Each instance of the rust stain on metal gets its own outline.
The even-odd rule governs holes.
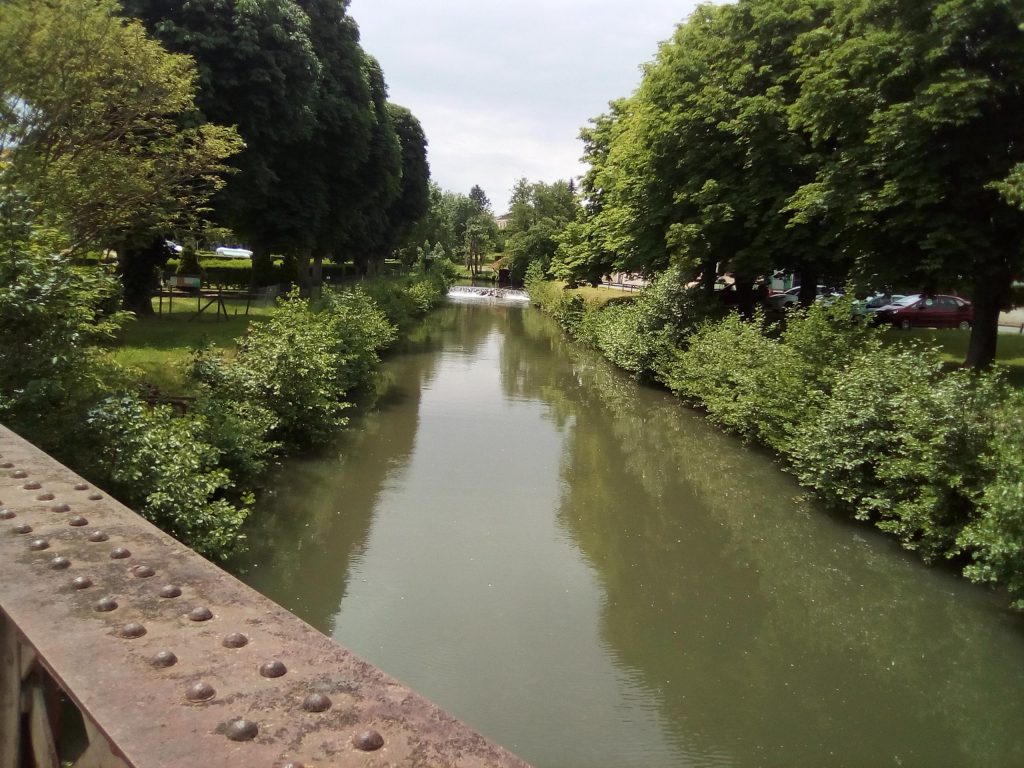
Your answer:
[[[524,768],[526,764],[169,537],[8,430],[0,426],[0,450],[10,471],[0,474],[0,562],[5,563],[5,577],[0,584],[0,608],[35,648],[43,665],[132,767],[180,768],[200,763],[224,766],[403,766]],[[49,543],[47,551],[31,551],[26,538],[13,534],[18,525]],[[91,524],[116,546],[112,551],[99,546],[78,527]],[[195,623],[175,597],[210,611],[211,618]],[[215,695],[201,701],[186,695],[199,682],[209,686]],[[85,512],[68,519],[69,504],[44,502],[39,496],[51,494]],[[45,492],[34,496],[23,493],[24,478],[30,477]],[[95,610],[105,596],[113,598],[116,611]],[[117,550],[130,551],[131,561],[112,556]],[[288,673],[264,677],[264,668]],[[148,577],[150,570],[161,574],[160,581]]]

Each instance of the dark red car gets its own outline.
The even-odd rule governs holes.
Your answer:
[[[959,328],[965,330],[970,329],[973,323],[973,308],[970,302],[958,297],[945,295],[911,295],[880,309],[873,315],[873,323],[878,324],[890,324],[905,329],[914,327]]]

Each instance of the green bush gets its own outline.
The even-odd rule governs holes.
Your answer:
[[[748,321],[735,314],[713,320],[717,308],[701,305],[701,297],[679,288],[679,281],[656,282],[635,301],[596,308],[544,279],[538,266],[528,272],[527,285],[532,301],[556,318],[569,333],[601,349],[610,360],[639,377],[653,374],[673,392],[707,411],[709,418],[730,431],[776,449],[802,484],[814,489],[832,506],[874,523],[927,560],[970,557],[964,572],[972,580],[1005,585],[1024,609],[1024,395],[1011,396],[999,372],[978,375],[963,369],[948,371],[936,349],[883,345],[878,331],[854,319],[849,301],[790,310],[781,324],[768,323],[761,314]]]
[[[93,449],[88,458],[88,474],[109,490],[120,500],[198,552],[210,556],[225,556],[241,543],[240,527],[248,513],[252,497],[244,495],[233,503],[227,498],[233,486],[229,472],[219,465],[220,450],[204,441],[205,419],[198,414],[176,415],[169,406],[150,407],[134,396],[124,395],[106,399],[92,408],[87,417]]]
[[[686,350],[679,350],[664,364],[661,379],[670,390],[684,398],[705,408],[713,422],[747,438],[774,435],[774,430],[791,419],[798,400],[792,397],[794,387],[799,385],[798,358],[777,339],[768,336],[763,329],[764,318],[759,316],[756,322],[745,321],[735,312],[720,321],[707,323],[691,336]]]
[[[418,270],[408,275],[401,277],[378,278],[361,282],[359,288],[372,298],[390,322],[404,331],[417,319],[442,302],[452,281],[451,272],[451,263],[444,260],[431,266],[430,270]]]
[[[1024,393],[1016,392],[993,411],[993,438],[986,458],[991,476],[977,505],[975,516],[959,535],[958,544],[972,556],[972,562],[964,568],[965,574],[975,581],[1005,585],[1014,597],[1016,607],[1024,609],[1024,471]]]
[[[195,360],[192,373],[199,384],[220,399],[248,402],[274,415],[270,436],[286,446],[305,448],[325,445],[346,421],[343,415],[348,394],[366,384],[379,361],[378,352],[394,341],[396,330],[368,295],[359,289],[352,292],[328,292],[316,307],[293,292],[280,301],[269,321],[251,325],[239,344],[237,355],[231,360],[209,351],[201,352]]]
[[[597,319],[597,309],[588,305],[582,297],[564,290],[562,286],[545,280],[542,265],[538,262],[532,262],[527,268],[523,286],[530,297],[532,303],[543,308],[550,315],[572,336],[588,343],[594,344],[596,337],[595,323]]]
[[[992,410],[1006,394],[998,375],[977,376],[964,369],[945,374],[937,350],[884,347],[874,343],[855,356],[818,415],[801,426],[789,453],[793,470],[802,483],[816,489],[825,499],[851,510],[858,519],[875,519],[879,527],[898,536],[905,547],[919,551],[926,560],[957,555],[962,551],[956,541],[962,528],[968,524],[991,474],[985,456],[993,439]]]
[[[700,291],[686,288],[681,271],[673,268],[659,275],[641,294],[611,301],[600,307],[588,304],[579,295],[565,291],[556,284],[544,280],[541,264],[535,263],[528,268],[525,285],[532,301],[550,314],[573,336],[600,349],[614,364],[628,371],[639,380],[652,380],[658,377],[663,366],[672,356],[674,348],[683,343],[705,319],[723,314],[718,302],[709,302]]]
[[[78,266],[59,252],[61,244],[54,233],[34,227],[30,210],[22,199],[8,192],[0,197],[0,391],[0,419],[44,449],[67,457],[67,424],[73,423],[87,406],[107,392],[104,380],[114,374],[99,349],[110,342],[127,316],[116,311],[120,288],[111,268],[95,263]]]
[[[281,444],[270,438],[278,424],[276,416],[269,410],[255,403],[235,399],[218,394],[207,387],[202,387],[191,409],[192,413],[202,418],[204,424],[203,439],[219,451],[220,456],[219,465],[228,471],[239,488],[252,488],[256,486],[269,461],[281,448]]]

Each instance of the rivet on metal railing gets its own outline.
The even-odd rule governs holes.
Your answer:
[[[303,701],[302,708],[308,712],[318,713],[326,711],[332,706],[332,702],[328,696],[322,693],[317,692],[307,695]]]
[[[76,590],[81,590],[89,588],[93,586],[91,578],[84,576],[79,576],[72,580],[72,587]]]
[[[279,660],[271,660],[260,665],[259,670],[259,674],[266,678],[276,678],[284,676],[287,672],[286,666]]]
[[[172,651],[162,650],[152,656],[150,660],[151,665],[158,668],[168,668],[175,665],[179,659],[177,657]]]
[[[254,739],[258,733],[258,726],[255,722],[244,719],[236,719],[227,724],[225,731],[226,736],[233,741],[248,741]]]
[[[362,732],[354,736],[352,740],[354,746],[361,751],[374,751],[381,748],[384,744],[384,740],[382,735],[378,731],[370,729]]]
[[[98,612],[110,612],[115,610],[119,607],[117,601],[112,597],[105,597],[98,600],[95,605],[95,610]]]
[[[243,647],[248,644],[248,636],[238,632],[233,632],[225,636],[222,641],[222,645],[225,647],[235,649]]]
[[[121,627],[119,632],[119,636],[126,639],[136,639],[145,635],[147,631],[142,624],[135,622],[131,622]]]
[[[208,701],[214,698],[216,692],[212,685],[202,681],[194,684],[188,688],[185,695],[187,700],[195,703]]]

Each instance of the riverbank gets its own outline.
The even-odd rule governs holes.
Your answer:
[[[719,427],[770,448],[801,484],[815,491],[828,506],[858,520],[871,522],[927,561],[956,561],[969,579],[1008,588],[1018,607],[1024,607],[1024,396],[1009,386],[1002,371],[976,375],[962,369],[950,369],[939,350],[924,344],[885,343],[879,330],[849,322],[850,310],[840,304],[789,314],[785,328],[762,319],[746,323],[666,274],[631,302],[595,306],[534,275],[526,282],[531,298],[576,339],[599,349],[608,359],[640,380],[664,385],[686,403],[700,409]]]
[[[264,472],[282,457],[321,450],[333,442],[356,402],[372,390],[381,355],[421,317],[444,300],[451,275],[439,270],[365,282],[346,290],[327,291],[315,303],[293,293],[279,299],[276,306],[207,323],[194,310],[131,322],[115,337],[118,346],[102,355],[89,392],[63,422],[74,425],[55,432],[52,453],[121,501],[206,557],[221,558],[242,546],[241,527],[264,484]],[[26,420],[21,431],[31,438],[47,437],[36,421]]]

